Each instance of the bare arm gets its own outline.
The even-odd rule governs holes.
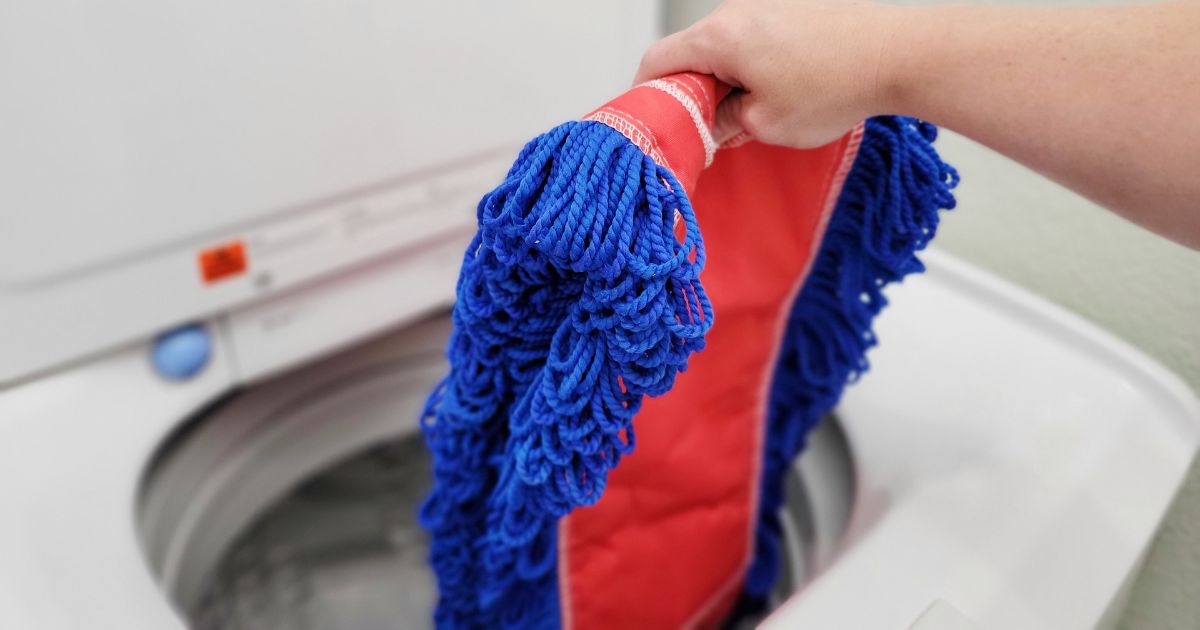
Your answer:
[[[818,145],[837,137],[862,117],[889,113],[915,116],[959,132],[997,150],[1150,229],[1190,247],[1200,249],[1200,1],[1186,0],[1159,4],[1080,7],[974,6],[898,7],[842,0],[729,0],[702,22],[655,45],[644,57],[638,80],[681,70],[709,72],[746,90],[722,109],[722,126],[743,128],[762,141],[801,147]]]

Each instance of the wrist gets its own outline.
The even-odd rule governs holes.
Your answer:
[[[951,29],[950,24],[958,13],[971,7],[943,5],[939,6],[889,6],[882,17],[885,25],[876,75],[874,113],[912,116],[925,119],[930,115],[925,104],[926,96],[941,89],[936,83],[941,75],[936,69],[950,58],[942,49],[946,44]]]

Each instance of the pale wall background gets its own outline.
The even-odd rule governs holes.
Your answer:
[[[964,180],[958,192],[959,208],[945,218],[936,245],[1077,312],[1142,349],[1200,390],[1200,254],[1155,236],[1099,208],[1092,203],[965,138],[945,132],[937,144],[944,158],[958,168]],[[1188,479],[1150,551],[1144,570],[1135,582],[1120,625],[1127,628],[1200,628],[1200,467],[1194,464]]]
[[[959,168],[964,180],[958,191],[959,209],[945,217],[936,245],[1068,308],[1134,344],[1179,375],[1200,393],[1200,253],[1174,244],[1137,227],[986,148],[955,134],[944,133],[937,144],[944,158]],[[1121,628],[1200,628],[1200,465],[1195,465],[1149,553],[1144,569],[1133,584],[1125,610],[1118,612]],[[667,0],[667,32],[686,26],[717,4],[714,0]]]

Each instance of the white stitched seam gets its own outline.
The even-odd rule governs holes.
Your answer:
[[[692,74],[688,74],[681,77],[677,77],[670,79],[682,88],[687,90],[694,100],[699,104],[702,96],[704,105],[703,112],[707,118],[710,109],[715,117],[715,108],[713,107],[710,94],[705,90],[697,77]],[[694,91],[691,84],[697,86]],[[688,82],[684,82],[683,79],[688,79]]]
[[[605,109],[615,112],[618,116],[623,116],[637,125],[649,140],[653,147],[655,154],[662,158],[660,164],[675,173],[669,161],[666,154],[662,149],[657,139],[657,134],[653,131],[652,127],[636,116],[627,111],[618,109],[608,105]]]
[[[606,107],[587,116],[582,120],[599,122],[619,132],[632,142],[657,163],[669,169],[671,168],[663,153],[659,149],[655,140],[647,135],[643,130],[644,124],[640,127],[631,120],[632,116],[624,112]]]
[[[696,101],[683,92],[677,84],[660,79],[656,79],[642,85],[665,92],[677,100],[685,109],[691,117],[703,144],[705,156],[705,167],[711,165],[716,148],[716,144],[707,125]]]
[[[674,78],[672,79],[664,79],[664,81],[669,81],[670,83],[686,93],[699,107],[702,117],[707,117],[707,109],[690,85]]]

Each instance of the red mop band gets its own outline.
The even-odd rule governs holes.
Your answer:
[[[658,163],[672,172],[688,193],[694,190],[700,171],[711,163],[717,147],[711,132],[715,119],[717,103],[730,91],[730,87],[711,76],[694,73],[680,73],[640,84],[585,116],[583,120],[603,123],[622,134]]]

